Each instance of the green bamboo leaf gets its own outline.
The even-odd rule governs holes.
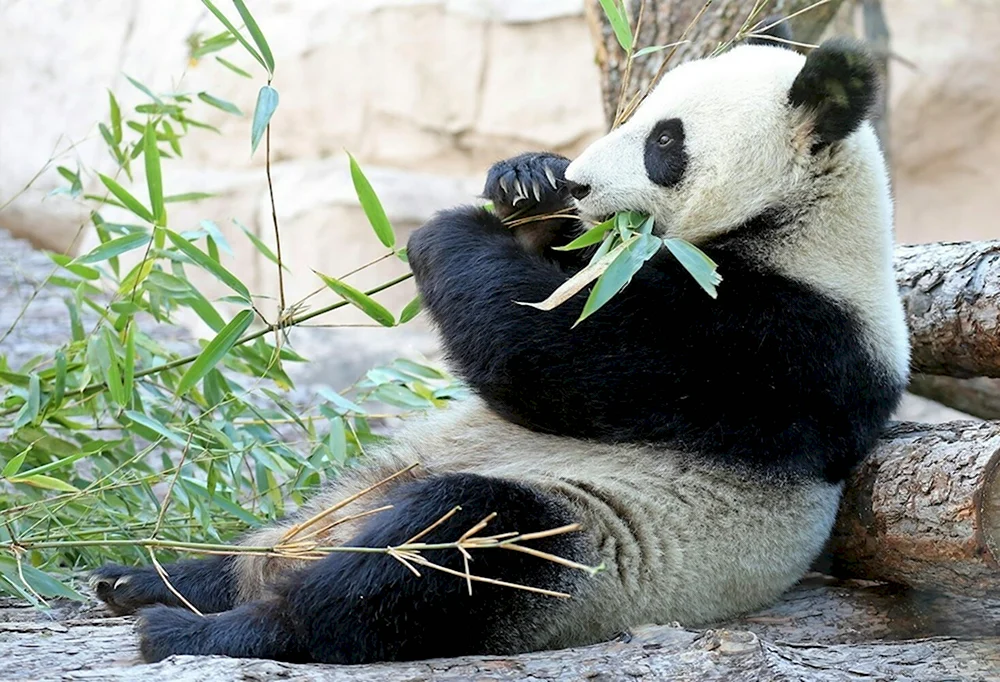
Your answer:
[[[144,246],[150,242],[151,236],[147,233],[136,232],[110,240],[96,247],[88,253],[75,259],[73,263],[86,264],[100,262],[120,255],[127,252]]]
[[[156,133],[154,123],[151,121],[146,123],[143,140],[146,179],[154,222],[157,226],[164,226],[166,222],[166,215],[163,196],[162,173],[159,150],[157,146]]]
[[[268,126],[271,118],[279,103],[279,99],[278,92],[269,85],[264,85],[259,92],[255,107],[251,129],[251,155],[254,153]]]
[[[665,49],[671,48],[687,42],[686,40],[662,45],[648,46],[636,51],[632,58],[638,58],[643,56],[661,51]]]
[[[421,311],[421,300],[419,294],[404,307],[400,314],[398,324],[404,324],[414,318]]]
[[[0,478],[9,478],[17,474],[30,451],[31,451],[32,447],[28,446],[9,461],[0,473]]]
[[[19,484],[25,484],[34,487],[72,493],[79,492],[79,489],[67,482],[58,479],[43,475],[32,475],[34,476],[16,477],[12,477],[8,479],[11,483]]]
[[[14,432],[33,422],[38,418],[41,402],[40,377],[33,371],[29,376],[29,385],[28,396],[26,401],[17,415],[13,424]]]
[[[202,0],[203,3],[229,31],[232,36],[236,38],[255,59],[266,69],[268,69],[267,65],[261,56],[239,32],[231,22],[215,6],[210,0]]]
[[[600,3],[620,45],[626,53],[630,53],[633,45],[633,38],[631,30],[623,8],[618,4],[617,0],[600,0]]]
[[[275,66],[274,59],[268,44],[255,20],[242,0],[232,0],[258,48],[268,70],[269,74],[273,74]]]
[[[113,401],[121,407],[126,407],[126,396],[121,373],[120,360],[116,352],[116,347],[113,341],[110,328],[104,327],[102,337],[109,362],[107,369],[106,382]]]
[[[186,393],[212,369],[228,353],[251,324],[254,318],[254,313],[249,310],[243,310],[238,313],[206,346],[202,352],[183,375],[176,389],[177,395],[182,395]]]
[[[113,139],[116,144],[120,144],[122,140],[122,123],[120,107],[113,93],[108,89],[109,100],[110,116],[112,127]]]
[[[161,123],[163,130],[163,135],[169,143],[171,148],[178,157],[182,157],[182,151],[178,137],[173,128],[168,121],[162,119]],[[165,202],[170,199],[165,198]]]
[[[639,235],[630,241],[624,250],[618,254],[594,285],[579,317],[573,326],[577,325],[599,309],[626,286],[647,260],[657,253],[662,244],[661,239],[648,235]]]
[[[173,195],[164,196],[164,202],[166,203],[187,202],[198,201],[216,196],[216,193],[198,192],[190,192]]]
[[[271,249],[245,226],[237,220],[233,219],[234,224],[236,224],[253,244],[257,250],[275,265],[279,264],[278,258]],[[282,263],[281,266],[284,271],[289,271],[288,267]]]
[[[248,72],[237,66],[231,62],[217,55],[215,58],[220,64],[237,74],[244,77],[248,78],[252,78],[252,75]]]
[[[158,104],[163,104],[162,100],[156,95],[146,86],[126,74],[125,75],[128,81],[135,87],[152,99]]]
[[[131,405],[134,389],[135,359],[135,325],[129,324],[125,330],[126,338],[122,383],[124,391],[124,401],[122,404],[125,408]]]
[[[50,259],[58,265],[82,279],[93,281],[100,279],[100,271],[96,269],[74,262],[74,259],[64,254],[52,252],[46,252]]]
[[[391,225],[377,196],[361,169],[352,155],[348,153],[352,180],[360,203],[378,239],[388,248],[393,248],[395,244],[395,236]]]
[[[615,225],[615,219],[610,219],[591,228],[569,243],[560,247],[553,247],[554,250],[561,251],[566,251],[578,249],[586,247],[601,241],[609,230],[613,229]]]
[[[340,414],[350,413],[354,413],[358,415],[366,415],[367,413],[364,408],[331,389],[324,387],[316,389],[318,393],[336,406]]]
[[[206,92],[199,92],[197,96],[200,99],[210,105],[228,113],[231,113],[240,116],[244,114],[235,104],[214,96]]]
[[[46,598],[66,598],[81,601],[87,601],[87,598],[69,587],[52,578],[25,561],[20,562],[20,567],[14,556],[7,554],[0,554],[0,577],[4,578],[17,592],[19,596],[30,601],[37,601],[33,595],[23,588],[22,577],[34,592]],[[0,585],[5,581],[0,580]]]
[[[65,394],[67,371],[67,358],[63,350],[58,350],[55,356],[55,374],[53,391],[49,401],[49,409],[53,411],[57,410],[62,404]]]
[[[168,440],[181,446],[186,445],[186,440],[182,436],[151,416],[139,412],[134,410],[127,410],[124,414],[131,423],[130,425],[133,429],[137,425],[143,427]],[[156,440],[156,438],[150,438],[146,435],[149,440]]]
[[[691,243],[678,238],[664,238],[663,243],[692,276],[701,287],[713,298],[717,297],[717,285],[721,283],[722,277],[716,270],[717,264],[703,252]]]
[[[121,203],[138,217],[146,221],[151,223],[155,222],[154,217],[137,199],[130,194],[113,179],[100,173],[98,173],[100,179],[107,188]],[[142,149],[137,144],[136,149]]]
[[[381,325],[388,327],[395,326],[394,316],[384,307],[366,294],[335,278],[316,272],[328,287],[340,295]]]
[[[166,230],[166,234],[176,247],[198,265],[212,274],[239,294],[248,302],[252,299],[247,287],[234,275],[195,246],[173,231]]]

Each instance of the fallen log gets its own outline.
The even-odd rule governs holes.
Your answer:
[[[911,333],[912,367],[915,372],[963,378],[978,377],[1000,377],[1000,240],[969,242],[947,242],[896,247],[895,255],[896,277],[906,310]]]
[[[987,420],[1000,420],[1000,379],[989,377],[979,377],[964,379],[937,375],[913,374],[908,389],[911,393],[931,400],[974,417]]]
[[[104,618],[99,609],[57,603],[53,615],[0,603],[0,679],[45,682],[74,680],[183,682],[212,679],[280,679],[292,682],[361,682],[489,680],[692,680],[761,681],[870,679],[874,680],[973,681],[996,679],[1000,666],[1000,602],[969,600],[938,596],[919,597],[921,605],[931,599],[944,620],[913,618],[910,637],[891,642],[904,634],[890,622],[912,598],[911,592],[815,579],[790,592],[776,607],[736,622],[701,631],[665,626],[641,626],[613,641],[589,647],[535,653],[512,657],[470,657],[360,666],[299,665],[263,660],[181,656],[148,666],[138,662],[131,618]]]
[[[834,575],[905,584],[917,588],[1000,598],[1000,423],[952,422],[934,425],[901,424],[890,429],[881,445],[856,471],[849,482],[829,547]]]

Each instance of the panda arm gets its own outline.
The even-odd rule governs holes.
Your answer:
[[[673,352],[672,337],[656,327],[664,322],[678,292],[691,287],[673,285],[673,270],[653,262],[638,273],[630,284],[600,311],[573,329],[587,295],[584,291],[549,312],[516,303],[543,301],[570,276],[556,263],[525,250],[497,217],[484,210],[468,207],[441,212],[411,236],[407,253],[426,310],[437,326],[453,367],[494,410],[516,423],[547,433],[599,436],[630,429],[641,435],[656,428],[645,417],[661,412],[674,364],[685,360]],[[696,302],[709,307],[713,302],[702,294]]]

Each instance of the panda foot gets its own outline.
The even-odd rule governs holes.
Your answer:
[[[569,194],[565,186],[565,172],[570,160],[556,154],[530,152],[495,163],[488,172],[483,197],[492,202],[497,215],[504,219],[516,211],[520,215],[548,212],[569,206]]]
[[[128,567],[115,564],[108,564],[96,570],[90,575],[89,583],[95,594],[116,615],[130,615],[142,607],[163,602],[167,589],[159,575],[147,567]]]

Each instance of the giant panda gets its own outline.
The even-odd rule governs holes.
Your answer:
[[[273,546],[292,524],[417,462],[421,463],[343,512],[392,505],[391,509],[332,528],[322,543],[382,548],[405,542],[458,506],[460,510],[421,539],[426,542],[451,542],[492,513],[486,534],[529,533],[580,523],[580,530],[526,542],[527,547],[605,570],[593,574],[528,553],[496,549],[473,552],[470,569],[475,575],[561,593],[569,598],[480,582],[425,568],[417,578],[401,562],[382,554],[338,553],[307,563],[270,556],[219,556],[167,565],[171,582],[205,617],[184,608],[151,567],[104,566],[91,578],[97,594],[116,613],[139,611],[140,650],[148,662],[176,654],[212,654],[297,661],[359,663],[476,654],[508,654],[597,643],[645,622],[702,626],[765,606],[803,577],[831,531],[846,474],[871,450],[908,381],[909,339],[892,271],[892,206],[885,164],[868,116],[878,84],[873,62],[860,44],[835,38],[805,56],[784,47],[742,44],[714,57],[684,64],[668,72],[628,121],[593,143],[576,159],[532,152],[498,163],[489,171],[484,192],[494,209],[466,206],[441,211],[409,238],[408,256],[426,310],[439,334],[451,368],[471,386],[473,396],[408,423],[365,466],[347,472],[295,516],[243,539],[250,546]],[[657,235],[683,237],[710,255],[724,278],[712,300],[664,248],[606,306],[575,327],[586,292],[547,312],[517,303],[542,300],[587,263],[588,251],[552,251],[591,224],[624,209],[651,215]],[[426,558],[454,571],[465,570],[457,550],[425,551]],[[511,229],[501,219],[514,213],[561,216]]]

